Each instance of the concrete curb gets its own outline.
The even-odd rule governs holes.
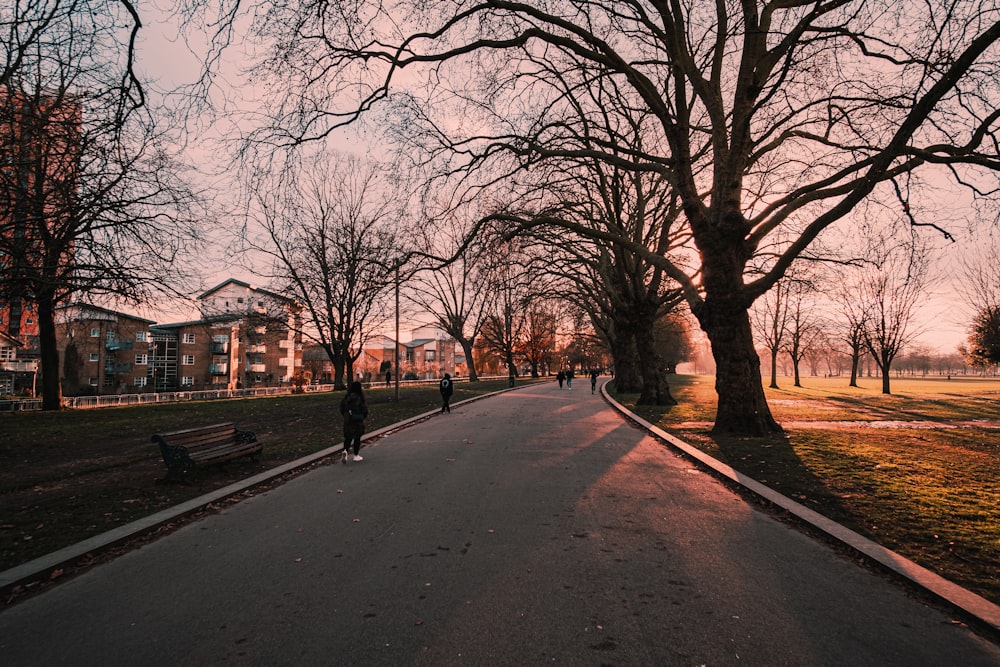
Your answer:
[[[958,585],[857,533],[825,517],[747,476],[666,432],[631,412],[609,395],[605,382],[600,389],[605,400],[623,415],[641,426],[657,438],[721,476],[825,533],[842,544],[922,588],[935,597],[977,620],[1000,636],[1000,606]]]
[[[340,443],[177,505],[147,517],[134,521],[62,549],[0,572],[0,597],[7,598],[17,586],[50,579],[54,572],[85,562],[87,558],[138,537],[146,535],[167,524],[210,507],[214,504],[341,452],[345,446]],[[439,414],[439,409],[426,412],[366,434],[363,442],[369,442],[387,434]],[[530,384],[524,384],[473,397],[451,405],[456,407],[525,387]]]

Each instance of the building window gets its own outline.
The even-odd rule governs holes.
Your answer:
[[[136,342],[144,342],[148,341],[148,335],[146,331],[136,332],[135,338]]]
[[[183,355],[182,360],[182,365],[195,365],[195,355]]]
[[[99,353],[90,353],[89,360],[92,362],[97,362],[100,360],[99,357]]]
[[[92,337],[96,338],[100,336],[100,329],[98,328],[91,328],[90,333],[90,337]]]
[[[240,297],[236,299],[238,304],[243,304],[244,302],[244,298]]]
[[[134,379],[134,386],[139,387],[145,387],[147,384],[147,376],[136,376]]]
[[[181,386],[190,387],[194,385],[194,376],[183,376],[181,380]]]
[[[427,362],[431,362],[435,361],[435,350],[428,350],[426,351],[425,352],[425,359]]]
[[[195,334],[191,333],[184,333],[183,336],[183,343],[187,344],[191,344],[195,343]]]
[[[89,380],[89,385],[92,386],[98,386],[98,378],[96,377],[90,377]]]
[[[137,354],[135,357],[135,365],[144,365],[148,364],[148,354]]]
[[[10,361],[15,358],[14,351],[14,347],[0,347],[0,361]]]

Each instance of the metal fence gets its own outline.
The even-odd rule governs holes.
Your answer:
[[[64,397],[63,404],[66,408],[77,409],[90,409],[205,400],[218,400],[319,392],[327,392],[334,391],[334,384],[304,385],[301,389],[291,386],[248,389],[187,391],[171,392],[152,392],[137,394],[124,394],[70,397]],[[41,410],[41,399],[20,399],[18,400],[0,400],[0,412],[16,412]],[[400,386],[437,385],[438,379],[428,380],[408,380],[400,381]],[[386,387],[383,382],[374,382],[363,385],[367,388]],[[481,380],[506,379],[506,376],[480,376]],[[456,378],[460,383],[463,378]]]

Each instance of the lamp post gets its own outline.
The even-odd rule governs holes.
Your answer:
[[[395,401],[399,403],[400,375],[399,352],[400,318],[400,288],[399,263],[397,259],[395,270],[395,329],[394,352],[395,376]]]

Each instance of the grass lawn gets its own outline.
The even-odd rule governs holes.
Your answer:
[[[333,392],[228,400],[160,404],[134,407],[50,412],[7,413],[0,415],[0,570],[10,568],[85,539],[343,441],[339,402],[345,393]],[[229,421],[256,434],[265,445],[258,463],[244,458],[194,473],[189,484],[158,483],[167,473],[158,448],[151,440],[151,434]],[[441,406],[437,385],[401,387],[399,402],[393,401],[394,389],[379,388],[366,392],[371,412],[366,425],[370,432]],[[452,403],[508,387],[507,380],[456,384]]]
[[[617,398],[644,418],[755,479],[994,602],[1000,603],[1000,379],[892,379],[892,395],[883,395],[879,378],[860,378],[858,388],[848,387],[848,378],[802,378],[803,388],[792,387],[792,378],[779,378],[780,389],[766,389],[771,412],[787,431],[781,436],[755,439],[714,436],[710,432],[715,412],[714,376],[670,376],[671,392],[681,405],[670,407],[634,406],[637,395],[622,395]]]

